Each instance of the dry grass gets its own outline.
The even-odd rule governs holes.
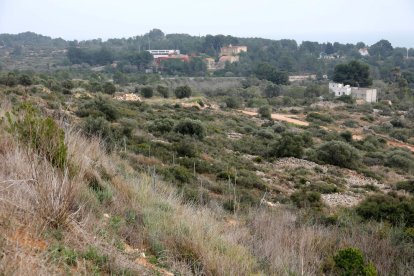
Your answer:
[[[322,273],[322,265],[339,249],[346,247],[355,247],[360,248],[368,260],[374,264],[378,271],[379,275],[414,275],[412,249],[397,248],[393,242],[392,233],[386,224],[371,224],[363,225],[355,223],[345,227],[333,226],[329,227],[300,223],[297,216],[290,210],[282,209],[271,211],[263,209],[253,213],[250,226],[252,235],[246,245],[266,264],[268,273],[274,275],[318,275]]]
[[[135,262],[137,256],[127,254],[115,246],[117,242],[125,243],[134,248],[146,250],[146,254],[155,254],[159,263],[176,273],[184,275],[249,275],[253,274],[284,275],[320,275],[322,264],[340,248],[347,246],[355,246],[361,249],[367,258],[374,263],[380,274],[413,275],[413,260],[409,249],[396,247],[385,224],[355,224],[349,223],[347,227],[312,225],[300,222],[293,211],[280,208],[276,210],[260,209],[252,211],[245,225],[243,217],[234,217],[231,224],[225,221],[227,214],[220,209],[210,209],[185,203],[177,194],[177,190],[156,177],[136,172],[128,162],[116,154],[106,154],[99,139],[87,139],[73,129],[65,130],[65,143],[68,147],[68,162],[64,170],[54,168],[47,160],[24,147],[0,129],[0,210],[0,274],[11,275],[38,275],[65,274],[66,267],[60,262],[52,261],[49,249],[54,240],[46,235],[51,229],[63,229],[64,239],[57,241],[82,253],[90,244],[102,253],[111,257],[109,274],[125,268],[139,275],[149,274],[148,270]],[[86,263],[78,261],[73,273],[86,274],[91,273]],[[100,201],[91,187],[92,184],[108,192],[106,201]],[[127,222],[127,214],[134,214],[134,221]],[[119,227],[113,227],[115,217],[119,220]],[[109,214],[107,220],[102,214]]]
[[[227,275],[246,275],[256,271],[258,267],[255,259],[246,248],[240,245],[237,231],[228,231],[226,224],[219,222],[211,211],[182,203],[175,190],[167,185],[144,174],[138,174],[124,161],[115,155],[109,156],[102,148],[99,139],[86,139],[73,130],[67,130],[65,139],[68,149],[68,166],[63,171],[55,168],[46,160],[13,140],[10,135],[2,133],[0,148],[0,158],[5,161],[0,163],[0,213],[2,217],[1,230],[10,234],[5,236],[7,243],[1,248],[9,256],[16,256],[0,259],[1,271],[5,273],[11,271],[24,273],[27,267],[42,274],[49,274],[43,268],[48,267],[47,246],[36,251],[32,258],[20,258],[21,252],[12,246],[18,241],[10,238],[16,230],[24,226],[25,232],[33,233],[33,239],[40,240],[49,229],[58,228],[65,229],[65,234],[76,238],[66,238],[62,242],[80,250],[92,244],[108,255],[117,256],[112,262],[122,267],[137,269],[137,265],[131,265],[131,260],[126,259],[107,241],[96,238],[93,234],[108,226],[100,220],[103,213],[108,213],[112,216],[122,216],[128,210],[141,215],[141,221],[137,221],[138,225],[125,226],[120,232],[126,236],[116,237],[121,240],[128,237],[127,241],[141,241],[141,245],[150,245],[150,252],[156,253],[162,263],[177,271],[186,274]],[[99,205],[89,186],[92,180],[110,189],[112,197],[107,206]],[[39,263],[39,269],[35,268],[33,263]],[[111,237],[115,239],[116,232]],[[38,261],[32,263],[33,258]]]

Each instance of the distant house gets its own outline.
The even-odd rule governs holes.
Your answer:
[[[325,52],[321,52],[319,56],[319,59],[324,59],[329,60],[338,59],[342,57],[340,55],[335,53],[333,54],[326,54]]]
[[[230,63],[238,62],[240,59],[239,54],[243,52],[247,52],[247,46],[234,46],[230,44],[231,45],[227,46],[221,48],[219,61],[217,62],[212,58],[205,58],[204,61],[206,63],[208,71],[219,70],[224,69],[227,62]]]
[[[336,97],[345,96],[343,95],[351,96],[355,99],[358,100],[362,100],[369,103],[377,102],[377,89],[373,88],[365,88],[353,87],[339,83],[335,83],[331,82],[329,84],[329,91],[335,94]]]
[[[351,88],[349,85],[345,85],[340,83],[336,83],[330,82],[329,85],[329,91],[334,93],[336,97],[338,97],[346,95],[351,95]]]
[[[352,87],[352,89],[351,93],[352,97],[358,100],[363,100],[366,102],[370,103],[377,102],[377,89],[369,88],[364,88]]]
[[[240,59],[240,57],[238,56],[221,56],[216,66],[219,69],[224,69],[227,62],[230,63],[238,62]]]
[[[147,50],[154,58],[155,59],[162,57],[167,57],[173,55],[180,55],[180,50],[173,50],[169,49],[171,50]]]
[[[205,64],[206,62],[207,70],[212,71],[217,69],[215,59],[213,58],[207,57],[209,58],[205,58],[204,60]]]
[[[247,46],[234,46],[230,44],[229,46],[222,47],[220,52],[220,56],[229,56],[238,55],[242,52],[247,52]]]
[[[181,54],[180,50],[173,50],[169,49],[171,50],[146,50],[153,56],[154,60],[154,67],[158,67],[162,61],[167,60],[172,60],[170,59],[176,60],[180,60],[184,62],[189,62],[190,60],[190,56]]]
[[[368,48],[362,48],[357,51],[359,52],[361,56],[369,56],[370,55],[368,51]]]

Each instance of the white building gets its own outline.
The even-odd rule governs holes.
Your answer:
[[[370,103],[377,102],[377,89],[368,88],[364,88],[352,87],[352,89],[351,93],[352,97],[358,100],[363,100],[366,102]]]
[[[367,88],[351,87],[348,85],[344,85],[340,83],[336,83],[330,82],[329,85],[329,91],[335,94],[336,97],[344,96],[345,95],[349,95],[353,98],[357,100],[362,100],[369,103],[377,102],[377,89],[373,88]]]
[[[329,91],[335,93],[336,98],[337,97],[345,95],[351,95],[351,87],[348,85],[344,85],[340,83],[336,83],[330,82],[329,85]]]
[[[171,55],[180,55],[180,50],[147,50],[152,56],[153,54],[154,59],[156,59],[162,57],[167,57]]]
[[[368,51],[368,48],[362,48],[357,51],[359,52],[361,56],[369,56],[370,55]]]

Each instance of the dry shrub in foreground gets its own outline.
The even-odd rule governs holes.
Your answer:
[[[55,227],[65,226],[76,209],[74,205],[74,198],[77,180],[68,178],[66,171],[62,172],[51,165],[47,160],[16,145],[16,146],[5,151],[0,151],[0,157],[3,161],[0,165],[0,179],[2,179],[0,186],[2,191],[0,200],[2,215],[15,215],[17,219],[22,215],[21,222],[33,223],[34,221],[37,225],[46,224]]]
[[[251,248],[255,255],[266,264],[268,273],[274,275],[317,275],[322,273],[324,264],[340,249],[347,247],[359,248],[364,254],[369,262],[375,265],[379,275],[410,275],[414,273],[413,267],[412,248],[398,248],[394,243],[392,235],[387,225],[375,223],[371,224],[351,224],[343,227],[337,226],[331,226],[313,225],[299,222],[297,216],[290,210],[282,209],[271,211],[263,209],[253,213],[250,226],[252,235],[246,244]]]

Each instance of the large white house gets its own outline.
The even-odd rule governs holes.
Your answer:
[[[377,89],[373,88],[368,88],[350,87],[349,85],[345,85],[340,83],[329,82],[329,91],[335,94],[336,97],[345,96],[343,95],[353,96],[351,97],[358,100],[362,100],[369,103],[377,102]]]

